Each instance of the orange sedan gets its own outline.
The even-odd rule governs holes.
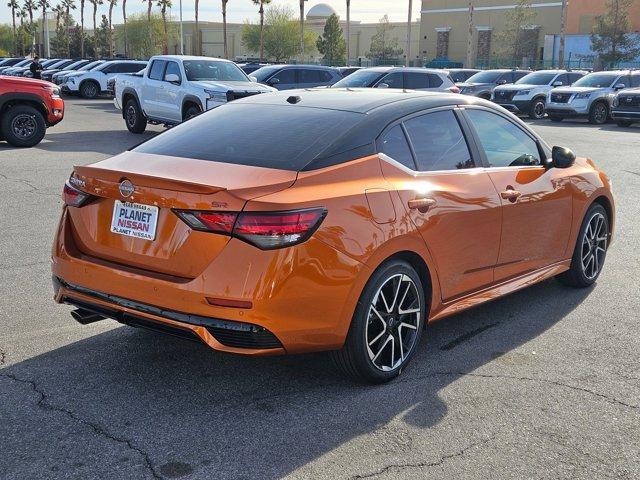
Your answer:
[[[354,378],[370,382],[384,382],[398,375],[413,356],[426,324],[554,276],[570,286],[585,287],[596,282],[612,239],[614,204],[608,178],[588,159],[576,158],[570,150],[549,146],[520,120],[494,104],[472,97],[404,91],[330,89],[266,94],[239,100],[201,115],[115,157],[90,165],[76,167],[63,190],[65,204],[51,255],[56,302],[74,305],[73,317],[84,325],[104,318],[200,341],[218,351],[254,355],[331,351],[337,365]]]

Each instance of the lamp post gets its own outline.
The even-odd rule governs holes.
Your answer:
[[[411,37],[412,15],[412,0],[409,0],[408,11],[407,35],[406,58],[406,66],[410,66],[411,59],[410,54],[411,56]]]

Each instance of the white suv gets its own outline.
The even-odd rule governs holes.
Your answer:
[[[383,88],[406,89],[428,91],[450,92],[459,93],[459,89],[452,80],[447,71],[441,70],[412,67],[373,67],[359,70],[333,84],[331,88]]]
[[[492,93],[491,100],[512,112],[518,114],[526,114],[533,119],[542,119],[546,112],[546,103],[548,94],[553,88],[571,85],[584,76],[587,72],[580,72],[561,70],[543,70],[532,72],[510,85],[497,86]]]
[[[620,90],[640,85],[640,71],[627,71],[605,71],[592,73],[579,80],[572,86],[555,88],[549,93],[547,105],[547,112],[551,121],[561,121],[565,118],[574,117],[587,117],[592,124],[605,124],[610,118],[612,103],[616,93]]]
[[[81,72],[77,72],[68,76],[66,82],[60,87],[64,93],[79,94],[84,98],[95,98],[103,92],[107,92],[107,83],[110,78],[120,73],[132,73],[137,72],[145,68],[147,64],[147,61],[127,60],[115,60],[105,62],[93,70]]]

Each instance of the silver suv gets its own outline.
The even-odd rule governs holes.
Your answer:
[[[587,117],[591,123],[600,125],[606,123],[610,118],[612,103],[616,93],[620,90],[631,87],[640,86],[640,71],[626,71],[607,71],[592,73],[579,80],[570,87],[561,87],[553,89],[548,95],[547,106],[547,112],[551,120],[557,122],[570,117]]]
[[[458,93],[458,89],[450,77],[448,72],[443,70],[429,69],[414,67],[372,67],[359,70],[335,83],[331,88],[384,88],[405,89],[429,91],[450,92]]]
[[[541,119],[545,116],[547,95],[554,87],[567,86],[572,84],[584,76],[587,72],[579,72],[563,70],[542,70],[526,75],[514,83],[516,84],[499,86],[494,89],[491,100],[512,112],[518,114],[526,114],[533,119]]]

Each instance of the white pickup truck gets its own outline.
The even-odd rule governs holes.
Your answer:
[[[116,78],[114,88],[114,103],[117,108],[122,109],[122,115],[129,131],[133,133],[141,133],[145,131],[147,123],[173,125],[180,123],[204,111],[214,108],[232,100],[262,93],[276,91],[274,88],[254,82],[233,62],[221,59],[194,56],[163,55],[152,57],[146,69],[141,74],[129,75],[121,75]]]

